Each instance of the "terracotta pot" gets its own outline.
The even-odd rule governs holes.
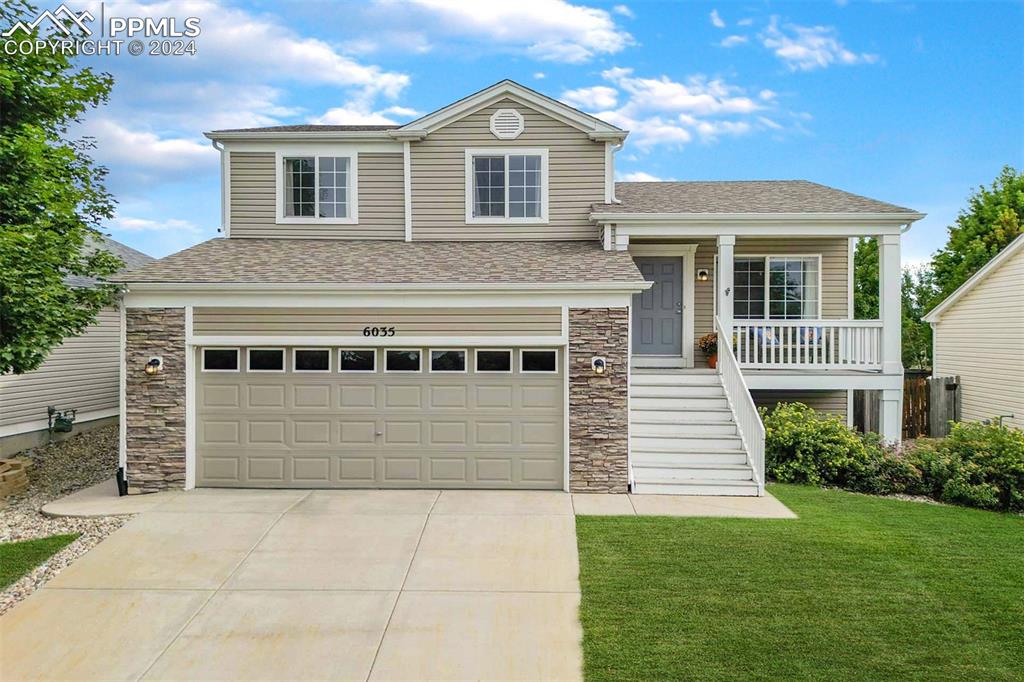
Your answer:
[[[709,368],[714,369],[717,367],[717,353],[707,356],[707,363]]]

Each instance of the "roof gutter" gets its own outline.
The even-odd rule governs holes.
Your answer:
[[[924,213],[657,213],[605,212],[595,211],[590,214],[590,220],[599,223],[657,224],[662,223],[680,224],[707,223],[773,224],[784,223],[789,224],[835,222],[885,223],[889,224],[908,225],[925,217]]]
[[[120,280],[126,284],[129,291],[185,291],[208,292],[213,288],[220,292],[227,291],[261,293],[369,293],[382,292],[455,293],[463,292],[474,293],[572,292],[640,292],[650,288],[653,282],[638,280],[615,282],[501,283],[476,283],[470,282],[448,283],[279,283],[203,282],[163,282]]]

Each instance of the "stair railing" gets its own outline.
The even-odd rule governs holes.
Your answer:
[[[721,377],[722,383],[726,396],[734,414],[740,435],[752,467],[754,480],[758,487],[758,496],[764,495],[765,475],[764,449],[765,445],[765,429],[732,349],[731,334],[726,334],[719,318],[715,315],[715,326],[718,337],[717,364],[717,372]]]

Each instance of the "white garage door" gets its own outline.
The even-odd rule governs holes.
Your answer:
[[[455,349],[207,348],[199,349],[197,387],[197,485],[212,487],[259,487],[324,488],[329,487],[562,488],[564,473],[564,372],[562,351],[554,349]]]

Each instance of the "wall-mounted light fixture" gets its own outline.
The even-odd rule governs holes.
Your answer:
[[[709,269],[698,269],[697,272],[697,281],[705,282],[709,280]]]
[[[606,360],[602,357],[592,357],[592,368],[595,374],[601,375],[605,372],[606,368]]]
[[[144,370],[147,375],[153,376],[162,372],[163,366],[162,358],[158,356],[155,356],[150,358],[144,367]]]

